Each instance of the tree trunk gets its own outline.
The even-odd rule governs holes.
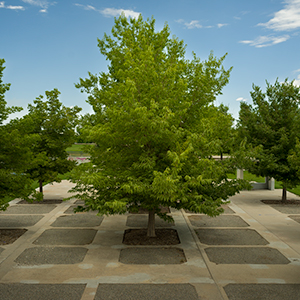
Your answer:
[[[39,180],[39,192],[42,193],[43,193],[43,181],[41,180]]]
[[[287,192],[286,187],[283,187],[282,198],[282,202],[285,203],[287,202]]]
[[[155,212],[156,211],[153,210],[149,211],[148,218],[148,225],[147,236],[150,237],[156,237],[155,230]]]
[[[221,151],[221,153],[220,157],[222,162],[223,159],[223,153]]]

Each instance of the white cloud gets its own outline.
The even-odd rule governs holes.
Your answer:
[[[42,13],[47,13],[48,9],[48,8],[50,5],[54,5],[55,3],[56,2],[51,2],[51,3],[45,0],[22,0],[23,2],[31,5],[40,7],[41,9],[38,11]]]
[[[124,14],[126,18],[132,18],[136,19],[139,17],[140,13],[141,12],[136,12],[132,10],[120,9],[110,8],[106,8],[102,10],[97,9],[94,7],[90,5],[75,4],[75,5],[84,9],[85,10],[92,10],[98,12],[107,17],[115,17],[121,15],[122,13]]]
[[[114,17],[122,14],[123,13],[128,19],[129,17],[132,18],[137,19],[139,17],[140,13],[132,10],[119,9],[111,8],[105,8],[105,9],[100,11],[101,13],[102,14],[108,17]]]
[[[22,6],[14,6],[10,5],[5,7],[8,9],[15,10],[22,10],[26,9]]]
[[[202,28],[203,26],[198,22],[200,21],[194,20],[193,20],[189,23],[184,23],[185,26],[189,29],[198,28]]]
[[[185,22],[183,19],[179,19],[174,22],[176,22],[182,24],[187,28],[190,29],[199,28],[197,29],[203,28],[207,28],[207,29],[216,27],[220,28],[224,26],[227,26],[228,24],[219,23],[215,26],[209,25],[205,26],[201,25],[199,21],[197,20],[193,20],[189,22]]]
[[[242,97],[240,97],[235,100],[237,101],[246,101],[248,100]]]
[[[248,40],[240,41],[240,43],[247,44],[251,46],[253,46],[257,48],[260,48],[274,45],[287,41],[290,37],[289,35],[286,35],[282,36],[277,36],[279,37],[273,36],[260,36],[253,40]]]
[[[300,75],[298,75],[297,79],[295,79],[293,84],[296,86],[300,87]]]
[[[216,27],[221,28],[228,25],[228,24],[225,23],[225,24],[220,23],[216,25],[218,26]]]
[[[300,28],[300,0],[286,0],[285,3],[286,3],[285,7],[281,10],[275,13],[273,18],[268,21],[269,22],[264,23],[260,23],[257,25],[262,26],[277,31],[286,31],[295,29]]]
[[[22,6],[16,6],[10,5],[6,6],[4,1],[1,1],[0,4],[0,8],[4,8],[12,10],[23,10],[26,9]]]
[[[91,10],[98,11],[96,8],[90,5],[75,4],[76,6],[81,7],[85,10]]]

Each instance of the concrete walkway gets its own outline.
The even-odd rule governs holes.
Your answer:
[[[158,228],[166,228],[177,231],[180,243],[176,245],[164,246],[129,246],[122,243],[125,229],[144,227],[146,216],[129,214],[106,217],[100,217],[93,213],[73,213],[76,199],[58,203],[54,201],[70,196],[67,192],[73,185],[67,181],[45,186],[45,198],[51,200],[49,204],[18,204],[19,200],[12,201],[8,211],[0,213],[0,229],[17,229],[24,228],[28,230],[12,244],[0,245],[0,298],[5,300],[18,299],[68,299],[72,300],[119,299],[244,299],[300,299],[300,206],[274,206],[263,204],[261,200],[280,199],[281,190],[270,191],[266,190],[245,191],[231,198],[231,203],[225,206],[225,213],[217,218],[182,211],[170,210],[176,224],[171,227],[158,222]],[[292,194],[288,194],[289,198],[300,199]]]

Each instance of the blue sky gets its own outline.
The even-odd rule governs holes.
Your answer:
[[[123,10],[127,17],[136,17],[141,13],[144,18],[155,17],[157,30],[161,30],[165,22],[170,26],[171,32],[187,44],[187,58],[191,57],[192,50],[203,60],[207,59],[211,49],[218,58],[228,52],[224,64],[226,68],[233,66],[229,84],[223,89],[223,95],[216,99],[217,104],[223,103],[228,106],[233,116],[237,119],[241,100],[251,103],[250,93],[253,83],[265,89],[265,80],[274,83],[277,77],[282,82],[285,78],[296,79],[295,83],[300,85],[300,57],[299,53],[300,39],[300,0],[254,0],[250,1],[232,0],[176,0],[128,1],[112,0],[108,1],[78,0],[51,1],[39,0],[8,0],[0,2],[0,57],[6,60],[3,82],[11,84],[11,89],[6,95],[6,100],[10,106],[17,105],[25,108],[37,97],[46,91],[57,87],[61,93],[60,100],[67,106],[77,105],[83,108],[83,113],[92,112],[91,107],[85,101],[87,97],[73,86],[81,78],[86,78],[88,72],[95,73],[106,70],[107,62],[97,48],[97,38],[102,38],[104,33],[110,33],[114,20]]]

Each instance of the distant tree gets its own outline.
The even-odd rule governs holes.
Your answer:
[[[216,142],[217,154],[219,154],[222,161],[223,157],[223,154],[226,153],[228,154],[232,152],[233,141],[234,137],[234,129],[233,127],[234,119],[229,112],[229,108],[222,104],[220,106],[214,107],[209,116],[208,122],[209,122],[212,129],[213,138]]]
[[[229,181],[226,176],[227,165],[210,158],[219,150],[213,134],[214,130],[208,121],[215,109],[213,103],[216,97],[228,82],[230,70],[225,70],[222,65],[225,55],[218,60],[211,53],[207,61],[201,62],[194,53],[192,61],[185,60],[185,47],[184,42],[170,36],[169,26],[165,25],[161,31],[155,32],[155,19],[144,21],[142,17],[128,20],[122,14],[115,22],[111,37],[105,34],[103,39],[98,41],[99,50],[110,62],[107,73],[101,72],[99,76],[90,74],[88,79],[81,79],[77,87],[89,94],[88,100],[95,112],[97,124],[89,129],[89,135],[97,145],[91,149],[91,163],[84,164],[74,169],[73,182],[77,183],[73,191],[78,192],[77,197],[85,201],[85,207],[77,208],[83,210],[97,210],[101,214],[116,214],[128,211],[137,211],[141,208],[149,210],[148,225],[148,236],[155,237],[155,214],[167,221],[172,221],[171,217],[161,211],[161,206],[167,206],[179,209],[183,208],[215,217],[224,210],[220,207],[223,201],[244,187],[242,181],[235,180]]]
[[[247,138],[248,143],[252,146],[252,153],[253,163],[248,166],[251,173],[260,176],[268,176],[282,182],[283,191],[282,196],[282,201],[286,202],[286,189],[294,187],[300,183],[300,164],[295,163],[299,160],[300,154],[298,141],[300,137],[300,98],[299,87],[296,87],[292,82],[286,81],[280,84],[277,79],[274,85],[267,83],[266,93],[263,93],[260,87],[253,85],[253,91],[250,93],[253,100],[253,106],[246,103],[241,103],[238,130],[240,137]]]
[[[22,119],[24,131],[39,136],[39,139],[32,146],[33,158],[30,167],[25,171],[33,179],[38,180],[39,184],[39,190],[42,195],[43,192],[43,183],[50,181],[60,181],[58,175],[71,171],[74,166],[75,162],[68,160],[68,154],[65,149],[71,146],[75,140],[75,128],[78,117],[77,114],[82,109],[76,106],[72,108],[63,106],[58,97],[60,93],[56,88],[51,91],[46,91],[46,101],[43,96],[37,97],[28,107],[29,113]]]
[[[0,142],[0,210],[4,210],[7,208],[9,199],[18,197],[27,198],[32,192],[31,184],[32,182],[28,176],[24,172],[28,163],[31,159],[30,145],[35,140],[34,136],[23,135],[20,131],[20,127],[19,120],[15,119],[8,122],[9,114],[23,110],[19,107],[7,107],[7,103],[5,99],[5,94],[10,88],[10,84],[2,82],[5,60],[0,58]]]

